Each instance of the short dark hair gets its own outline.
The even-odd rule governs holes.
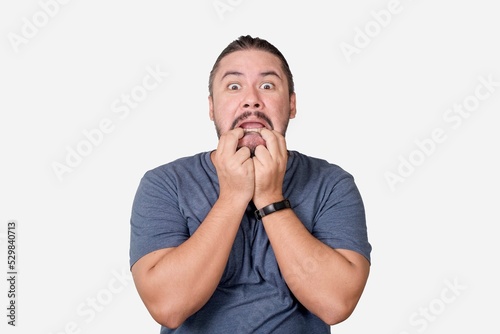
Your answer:
[[[281,62],[283,71],[285,72],[287,78],[289,94],[292,95],[294,92],[294,87],[293,76],[286,60],[282,53],[273,45],[267,41],[258,37],[254,38],[249,35],[245,36],[241,36],[229,44],[221,53],[218,57],[210,73],[209,80],[209,90],[210,96],[212,96],[213,90],[213,81],[220,62],[224,57],[236,51],[247,50],[259,50],[268,52],[278,57]]]

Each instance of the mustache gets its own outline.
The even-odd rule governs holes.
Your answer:
[[[263,120],[269,125],[272,130],[274,130],[274,127],[272,122],[263,112],[257,111],[252,111],[254,112],[247,111],[242,114],[233,121],[231,128],[231,130],[235,128],[237,124],[246,119],[252,116],[254,116],[258,118],[259,119]]]

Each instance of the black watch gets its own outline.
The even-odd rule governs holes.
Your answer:
[[[273,203],[255,211],[254,213],[257,220],[262,220],[263,217],[277,211],[289,208],[291,208],[291,205],[288,199],[279,202]]]

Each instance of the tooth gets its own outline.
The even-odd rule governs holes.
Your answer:
[[[244,131],[245,133],[250,132],[254,132],[259,133],[261,132],[261,128],[246,128],[248,129],[244,129]]]

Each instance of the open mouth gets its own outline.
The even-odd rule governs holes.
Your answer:
[[[274,129],[272,121],[268,118],[266,114],[261,111],[246,111],[234,120],[230,129],[233,129],[237,127],[244,129],[245,135],[252,135],[256,134],[260,135],[261,129],[266,128],[272,130]]]
[[[256,147],[260,145],[266,146],[266,143],[261,134],[262,129],[266,128],[273,129],[268,123],[263,120],[257,119],[249,119],[240,123],[238,126],[244,130],[244,133],[243,137],[239,139],[238,144],[239,148],[244,146],[249,148],[251,153],[251,157],[253,158]]]
[[[239,127],[243,129],[245,133],[245,135],[248,134],[254,134],[252,133],[260,134],[261,130],[266,127],[265,126],[263,123],[259,122],[243,122]]]

